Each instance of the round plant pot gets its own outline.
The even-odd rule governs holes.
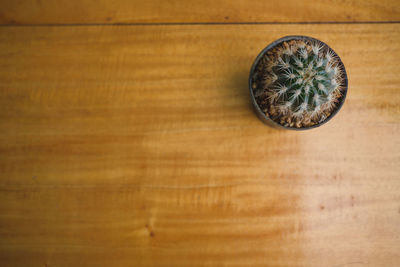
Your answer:
[[[273,42],[263,49],[256,58],[251,68],[249,78],[249,90],[253,106],[258,117],[266,124],[273,127],[292,130],[304,130],[316,128],[326,123],[334,117],[341,108],[345,100],[348,87],[348,80],[345,68],[339,56],[326,44],[314,38],[303,36],[286,36]],[[272,104],[264,104],[264,110],[259,99],[255,95],[263,92],[263,80],[265,76],[259,71],[260,67],[260,64],[267,64],[265,58],[269,55],[273,54],[276,50],[282,49],[285,44],[292,42],[298,42],[302,41],[308,44],[319,44],[321,48],[321,51],[328,51],[335,59],[335,64],[340,70],[340,95],[335,100],[335,106],[330,110],[329,114],[323,120],[319,119],[317,123],[313,122],[313,125],[305,125],[301,127],[289,126],[293,123],[283,123],[278,120],[266,111],[268,107],[265,108],[265,105],[274,105]],[[314,56],[318,59],[318,54]],[[307,101],[310,101],[307,95]]]

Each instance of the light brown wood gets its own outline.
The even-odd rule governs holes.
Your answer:
[[[353,25],[233,25],[62,27],[0,27],[0,260],[3,266],[242,266],[400,266],[400,64],[400,24]],[[320,128],[304,132],[281,131],[264,126],[252,111],[247,86],[248,73],[253,60],[262,48],[275,39],[292,33],[316,37],[331,45],[342,58],[350,77],[347,102],[335,118]]]
[[[278,0],[255,0],[251,1],[243,0],[221,0],[217,1],[211,0],[149,0],[145,1],[133,0],[97,0],[82,0],[78,1],[62,0],[40,0],[36,1],[28,0],[17,1],[13,0],[2,0],[0,4],[0,24],[82,24],[105,23],[109,24],[122,23],[194,23],[205,22],[209,23],[256,22],[330,22],[385,21],[400,21],[400,6],[398,0],[364,0],[350,1],[334,0],[330,1],[318,0],[288,0],[284,1]]]

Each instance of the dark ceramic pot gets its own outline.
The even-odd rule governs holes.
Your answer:
[[[258,117],[266,124],[272,127],[276,128],[294,130],[306,130],[315,128],[320,126],[326,123],[336,115],[341,108],[345,100],[348,88],[348,80],[346,71],[343,63],[340,58],[332,48],[331,48],[323,42],[314,38],[305,36],[286,36],[275,41],[270,44],[262,50],[256,58],[252,66],[250,71],[249,82],[249,86],[250,94],[253,106]],[[256,70],[259,62],[267,52],[275,47],[280,45],[284,42],[292,40],[299,40],[318,41],[324,45],[328,48],[332,50],[337,57],[339,64],[343,71],[343,85],[344,89],[342,92],[342,96],[338,99],[339,103],[334,111],[332,111],[331,115],[322,122],[309,127],[296,128],[292,127],[286,127],[273,120],[266,116],[264,112],[260,108],[256,101],[252,86],[254,81],[257,79],[257,74]]]

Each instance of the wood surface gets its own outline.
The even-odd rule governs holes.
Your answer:
[[[351,22],[366,21],[371,22],[382,21],[386,22],[395,21],[400,22],[400,6],[398,0],[359,0],[353,1],[333,0],[329,1],[321,0],[304,0],[300,1],[294,0],[252,0],[159,0],[82,0],[78,1],[64,0],[0,0],[0,24],[89,24],[148,23],[202,23],[285,22]]]
[[[392,24],[227,25],[33,26],[0,26],[0,266],[336,266],[400,267],[400,95],[400,26]],[[349,84],[347,99],[341,111],[326,125],[309,131],[297,132],[272,129],[262,124],[252,110],[247,86],[248,72],[255,57],[268,44],[284,35],[310,35],[329,44],[341,57],[347,69]],[[29,15],[16,21],[30,23]],[[87,21],[101,17],[94,12]],[[43,18],[46,23],[56,13]]]

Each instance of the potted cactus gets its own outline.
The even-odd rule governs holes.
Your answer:
[[[318,127],[333,117],[341,107],[345,99],[347,91],[347,76],[344,65],[338,55],[326,44],[314,38],[303,36],[289,36],[280,39],[267,46],[257,57],[251,69],[249,80],[250,94],[257,114],[265,123],[287,129],[303,130]]]

